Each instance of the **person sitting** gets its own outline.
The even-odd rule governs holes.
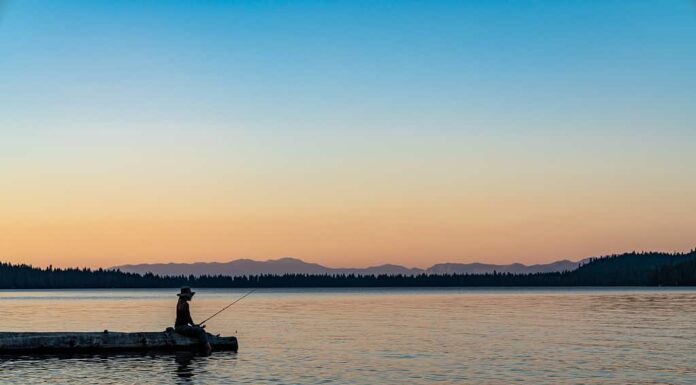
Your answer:
[[[198,338],[201,343],[208,352],[212,351],[212,348],[208,340],[208,335],[204,329],[206,325],[201,325],[195,324],[191,317],[188,301],[191,301],[195,292],[191,291],[191,287],[182,287],[180,293],[176,295],[179,297],[176,309],[175,331],[180,334],[186,336]]]

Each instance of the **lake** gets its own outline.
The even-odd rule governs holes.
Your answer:
[[[208,357],[190,353],[95,355],[68,357],[42,356],[0,357],[0,383],[35,384],[266,384],[510,384],[696,384],[696,289],[311,289],[259,290],[207,323],[210,332],[239,337],[239,353],[214,353]],[[107,290],[0,291],[0,309],[4,331],[160,331],[173,324],[177,289]],[[199,289],[191,305],[194,321],[205,319],[246,291],[235,289]]]

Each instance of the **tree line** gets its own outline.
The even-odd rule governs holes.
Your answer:
[[[336,288],[365,287],[484,287],[507,286],[528,287],[563,286],[673,286],[696,285],[696,248],[686,253],[636,252],[593,258],[575,270],[559,272],[524,274],[502,273],[495,272],[484,274],[429,274],[409,275],[301,274],[266,274],[246,276],[205,275],[199,276],[162,276],[149,273],[145,274],[129,273],[117,270],[78,268],[40,268],[25,264],[0,263],[0,289],[126,288],[171,288],[185,286],[204,288],[291,288],[316,287]]]

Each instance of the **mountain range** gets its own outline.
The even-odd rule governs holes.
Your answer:
[[[477,263],[446,263],[436,264],[426,269],[412,268],[391,264],[387,264],[363,268],[333,268],[288,257],[273,260],[259,261],[248,259],[239,259],[228,262],[168,263],[123,265],[112,267],[121,271],[141,274],[148,273],[171,276],[188,275],[200,276],[205,275],[219,275],[234,276],[268,274],[283,274],[287,273],[302,274],[321,274],[392,275],[443,274],[480,274],[496,272],[521,274],[555,272],[574,270],[585,261],[574,262],[569,260],[563,260],[545,264],[526,265],[519,263],[504,265]]]
[[[285,275],[225,276],[225,270],[211,271],[216,276],[132,274],[110,269],[64,268],[39,268],[24,264],[14,264],[0,261],[0,289],[75,289],[98,288],[175,288],[186,286],[201,288],[313,288],[402,287],[564,287],[599,286],[696,286],[696,248],[688,252],[634,252],[589,258],[578,263],[563,261],[558,263],[525,267],[529,273],[541,269],[556,269],[570,263],[579,267],[569,271],[528,274],[455,274],[373,275],[289,274]],[[234,264],[288,267],[288,265],[327,269],[321,265],[304,263],[300,260],[283,258],[279,260],[261,262],[245,260],[231,262]],[[501,272],[506,268],[517,269],[524,265],[444,264],[437,268],[450,269],[461,266],[480,270],[484,265]],[[225,263],[211,264],[178,264],[191,271],[191,266],[202,265],[208,268],[229,265]],[[360,272],[371,271],[366,269],[330,269],[330,272]],[[387,272],[394,271],[392,265],[373,267]],[[435,271],[428,269],[407,269],[407,271],[422,272]],[[259,270],[246,270],[248,274]],[[230,274],[241,274],[239,270]],[[146,266],[145,270],[155,270]],[[175,264],[163,264],[170,267]],[[174,273],[180,272],[170,269]]]

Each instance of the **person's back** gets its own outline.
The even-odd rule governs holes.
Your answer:
[[[194,324],[191,317],[190,312],[188,301],[181,297],[180,297],[177,304],[176,310],[176,314],[175,327],[190,325]]]

